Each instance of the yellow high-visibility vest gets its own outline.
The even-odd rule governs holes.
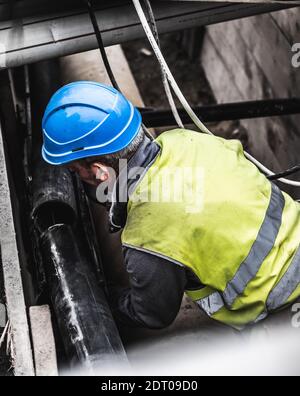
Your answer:
[[[189,268],[198,278],[202,286],[195,290],[186,290],[187,294],[211,317],[223,323],[239,328],[265,318],[269,312],[275,311],[292,302],[300,296],[300,205],[271,182],[249,161],[245,158],[242,146],[239,141],[224,139],[185,130],[174,130],[162,134],[156,141],[161,148],[160,153],[130,196],[127,209],[128,213],[127,223],[122,234],[122,242],[126,246],[168,259],[172,263]]]

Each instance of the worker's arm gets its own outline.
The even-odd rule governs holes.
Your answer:
[[[128,326],[143,327],[154,329],[160,329],[169,326],[175,319],[179,311],[187,281],[186,276],[185,269],[175,264],[147,253],[137,251],[126,247],[124,250],[125,261],[130,278],[131,289],[115,292],[113,298],[113,310],[116,320]]]

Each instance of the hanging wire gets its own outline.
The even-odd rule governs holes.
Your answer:
[[[147,20],[141,4],[139,0],[132,0],[133,4],[135,8],[147,37],[160,64],[162,69],[164,70],[167,75],[170,84],[179,100],[191,119],[198,128],[200,132],[212,135],[214,134],[202,123],[189,104],[179,87],[164,57],[157,43],[150,27]],[[253,163],[264,173],[269,177],[277,177],[277,175],[261,163],[251,155],[245,151],[245,156]],[[280,178],[279,181],[285,184],[290,185],[296,187],[300,187],[300,182],[286,179],[284,178]]]
[[[300,170],[300,165],[298,165],[294,167],[286,170],[286,171],[268,177],[270,181],[271,180],[275,180],[279,179],[283,177],[286,177],[299,172]]]
[[[169,82],[165,71],[161,66],[161,73],[163,85],[164,87],[169,104],[176,122],[180,128],[184,129],[184,126],[179,114],[174,100]],[[156,41],[159,48],[161,48],[157,25],[153,10],[153,9],[149,0],[143,0],[149,19],[151,25],[151,29]]]

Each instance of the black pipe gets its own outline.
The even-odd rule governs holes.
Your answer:
[[[34,170],[41,159],[42,133],[41,124],[42,126],[42,118],[46,107],[51,97],[62,85],[60,74],[60,67],[58,58],[52,60],[39,62],[29,66],[29,75],[31,87],[32,120],[35,120],[32,124],[32,154],[31,162]]]
[[[300,113],[300,98],[293,98],[291,99],[280,99],[256,101],[234,103],[195,107],[193,110],[203,122],[210,122],[231,121],[245,119],[292,115]],[[177,125],[172,112],[168,110],[163,110],[141,109],[144,123],[149,128],[173,126]],[[192,122],[186,111],[182,109],[178,109],[179,114],[184,124],[191,124]]]
[[[32,217],[35,227],[39,232],[41,234],[46,231],[49,227],[58,224],[75,224],[77,216],[77,206],[72,177],[70,173],[66,168],[50,166],[41,160],[33,173],[32,192],[33,192]]]
[[[77,366],[78,364],[86,370],[96,372],[101,368],[113,363],[122,364],[128,364],[116,325],[113,319],[103,291],[98,284],[92,268],[86,259],[71,227],[67,225],[58,225],[50,228],[43,236],[41,243],[42,254],[52,302],[66,351],[72,366]]]
[[[33,222],[33,238],[37,265],[41,267],[41,271],[47,287],[43,289],[46,295],[42,303],[49,303],[52,307],[58,328],[57,335],[67,353],[68,360],[74,365],[82,366],[88,369],[95,368],[110,361],[117,359],[122,362],[126,360],[124,349],[105,296],[103,281],[103,274],[98,268],[100,264],[96,250],[96,243],[91,224],[90,214],[87,207],[82,204],[84,200],[78,183],[74,183],[74,178],[66,168],[49,166],[41,158],[41,132],[40,127],[43,112],[51,96],[60,85],[59,62],[51,61],[37,64],[31,67],[31,80],[33,84],[32,99],[35,123],[34,144],[34,168],[32,184],[32,209],[31,218]]]
[[[68,170],[62,167],[53,167],[41,162],[36,168],[33,177],[33,205],[32,216],[37,244],[49,294],[62,342],[69,362],[72,367],[78,366],[85,371],[96,373],[102,367],[111,364],[117,360],[118,364],[127,362],[126,357],[119,334],[106,299],[103,281],[101,285],[97,276],[97,257],[91,250],[89,243],[93,245],[93,238],[85,233],[93,232],[86,230],[84,234],[81,222],[82,212],[78,212],[79,203],[74,188],[74,179]],[[82,221],[88,224],[89,214],[84,212],[85,217]]]

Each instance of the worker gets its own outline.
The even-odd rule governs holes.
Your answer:
[[[244,155],[242,144],[236,140],[228,140],[183,129],[168,130],[153,141],[144,132],[140,113],[123,95],[113,88],[98,83],[82,81],[70,84],[60,89],[50,100],[43,119],[43,139],[42,156],[47,163],[57,166],[65,166],[78,173],[83,182],[95,188],[99,202],[111,183],[114,185],[109,211],[112,231],[122,231],[125,264],[130,278],[130,288],[114,294],[114,310],[118,319],[127,325],[158,329],[169,326],[175,320],[185,293],[214,320],[238,329],[262,321],[270,314],[291,305],[300,295],[300,205],[266,178]]]

